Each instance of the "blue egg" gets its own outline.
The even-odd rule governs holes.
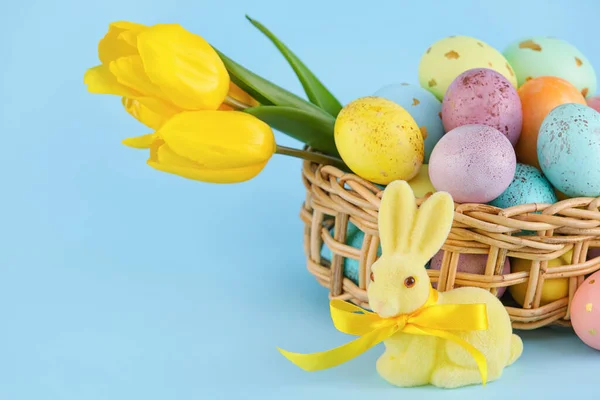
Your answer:
[[[441,117],[442,106],[440,101],[430,92],[418,85],[403,83],[399,84],[392,84],[384,87],[375,92],[374,96],[385,98],[398,104],[408,111],[426,136],[424,141],[425,147],[425,154],[424,163],[428,164],[430,155],[435,145],[444,134],[444,130]]]
[[[517,163],[515,175],[512,181],[506,190],[498,197],[489,203],[490,205],[501,208],[506,208],[519,205],[537,203],[556,203],[558,200],[553,188],[550,183],[537,168],[525,164]]]
[[[509,186],[499,197],[488,203],[493,206],[501,208],[506,208],[519,205],[538,203],[547,203],[552,204],[558,201],[556,194],[550,183],[538,169],[529,165],[517,163],[515,176]],[[528,236],[537,234],[537,232],[525,230],[515,234]]]
[[[538,159],[542,170],[549,181],[558,190],[570,197],[595,197],[600,196],[600,113],[587,106],[569,103],[561,105],[553,109],[546,117],[540,127],[537,144]]]

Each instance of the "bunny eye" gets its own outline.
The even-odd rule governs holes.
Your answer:
[[[373,283],[375,279],[374,280],[374,275],[372,271],[370,274],[370,279]]]
[[[414,277],[412,276],[408,276],[404,281],[404,283],[405,287],[410,288],[411,288],[415,285],[416,281]]]

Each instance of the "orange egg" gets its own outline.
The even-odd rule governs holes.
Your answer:
[[[585,105],[586,103],[585,99],[577,88],[565,80],[555,77],[548,76],[535,78],[528,81],[521,86],[518,91],[521,100],[523,111],[523,125],[520,137],[515,149],[518,161],[525,164],[531,165],[540,168],[537,155],[537,141],[539,129],[544,119],[551,110],[560,105],[568,103],[577,103]]]

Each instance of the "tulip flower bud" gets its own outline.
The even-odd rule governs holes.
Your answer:
[[[110,94],[125,97],[124,104],[129,112],[148,126],[155,128],[176,113],[187,110],[215,110],[219,108],[228,94],[230,83],[228,72],[215,50],[200,36],[193,34],[176,24],[164,24],[148,26],[126,22],[117,22],[110,25],[109,31],[99,44],[99,57],[102,64],[88,70],[83,78],[91,93]]]
[[[177,114],[167,122],[152,137],[144,136],[142,140],[151,139],[149,165],[156,169],[191,179],[214,183],[233,183],[247,181],[260,173],[275,152],[276,148],[273,132],[268,125],[251,115],[235,111],[228,112],[212,111],[194,111]]]

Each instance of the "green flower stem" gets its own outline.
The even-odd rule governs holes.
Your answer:
[[[251,106],[235,99],[228,95],[227,96],[224,101],[225,104],[230,106],[236,110],[241,111],[251,107]]]
[[[277,145],[276,149],[276,153],[279,154],[289,156],[306,160],[321,164],[327,165],[331,165],[341,169],[345,171],[349,171],[348,167],[344,163],[341,159],[331,156],[314,152],[296,149]]]

